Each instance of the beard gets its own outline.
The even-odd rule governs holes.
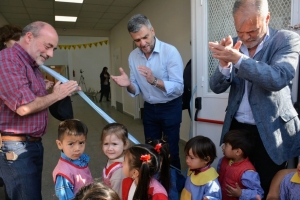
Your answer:
[[[35,60],[37,65],[39,66],[44,64],[44,63],[48,58],[48,56],[39,55],[36,59],[37,60]]]
[[[149,44],[148,44],[146,45],[145,45],[141,47],[139,47],[140,49],[143,53],[148,54],[152,52],[154,48],[154,43],[153,45]]]

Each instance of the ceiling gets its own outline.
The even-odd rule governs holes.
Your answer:
[[[83,4],[56,2],[53,0],[0,0],[0,13],[7,22],[12,25],[16,25],[22,27],[22,28],[33,21],[43,21],[48,23],[55,27],[58,31],[60,29],[64,30],[68,29],[83,30],[95,30],[108,31],[111,29],[139,4],[144,0],[84,0]],[[54,15],[69,16],[76,16],[78,17],[76,22],[54,22]]]

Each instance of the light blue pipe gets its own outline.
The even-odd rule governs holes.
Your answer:
[[[115,121],[110,117],[101,109],[92,101],[90,100],[86,94],[82,91],[78,91],[77,93],[88,103],[91,107],[109,123],[114,123]],[[40,68],[63,83],[68,82],[66,81],[70,81],[55,71],[51,69],[50,68],[43,65],[41,65]],[[128,137],[130,141],[131,141],[135,144],[140,144],[140,142],[129,133],[128,132]]]

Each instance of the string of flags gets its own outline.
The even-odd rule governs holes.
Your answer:
[[[85,50],[87,47],[91,48],[93,46],[97,47],[98,45],[101,46],[105,44],[106,45],[108,44],[108,40],[104,40],[104,41],[93,42],[91,43],[81,44],[65,45],[58,45],[58,48],[61,49],[68,50],[66,49],[70,50],[72,47],[75,51],[76,48],[81,49],[83,47]]]

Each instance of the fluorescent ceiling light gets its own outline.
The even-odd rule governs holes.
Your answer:
[[[78,17],[64,16],[55,16],[55,21],[59,21],[70,22],[76,22],[77,18]]]
[[[83,3],[83,0],[56,0],[54,1],[61,2],[74,3]]]

